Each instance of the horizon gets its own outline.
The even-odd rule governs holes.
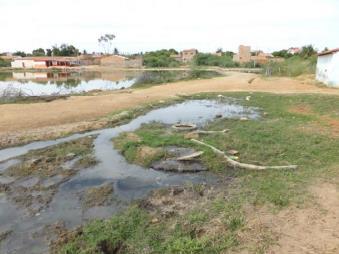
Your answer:
[[[102,34],[111,33],[117,35],[112,46],[124,53],[135,53],[174,48],[179,51],[189,48],[195,48],[202,52],[214,52],[219,48],[236,53],[239,45],[250,45],[252,50],[262,50],[266,52],[271,52],[292,47],[300,47],[311,44],[320,51],[327,47],[331,49],[339,46],[339,36],[336,29],[339,19],[337,12],[339,8],[339,1],[329,0],[323,1],[317,0],[310,3],[305,0],[296,2],[291,0],[274,2],[265,0],[257,3],[247,0],[234,1],[236,0],[189,1],[181,2],[177,0],[169,2],[161,2],[153,0],[138,1],[132,0],[119,0],[114,3],[107,0],[99,0],[95,2],[91,0],[68,2],[64,0],[59,1],[58,5],[49,7],[41,0],[0,0],[0,7],[2,14],[0,18],[0,28],[3,32],[3,36],[0,42],[0,52],[9,52],[24,51],[29,53],[38,48],[51,48],[54,44],[59,46],[63,43],[73,45],[81,51],[94,52],[102,52],[97,40]],[[59,15],[53,16],[54,12]]]

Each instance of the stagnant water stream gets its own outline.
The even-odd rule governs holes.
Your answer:
[[[81,171],[66,182],[60,185],[48,208],[33,216],[28,216],[6,198],[6,194],[0,193],[0,232],[11,232],[0,244],[0,253],[48,253],[48,243],[43,232],[45,226],[61,221],[69,228],[79,225],[90,219],[97,218],[108,218],[114,213],[126,207],[130,202],[145,197],[153,189],[171,186],[179,186],[188,183],[212,183],[217,180],[211,173],[170,173],[152,170],[128,163],[124,158],[112,145],[112,138],[123,132],[133,131],[137,129],[143,124],[155,121],[170,125],[178,122],[193,123],[202,128],[206,123],[214,119],[217,114],[227,118],[237,118],[246,117],[250,119],[255,119],[259,117],[258,111],[254,108],[246,108],[237,104],[233,99],[224,99],[222,100],[192,100],[162,108],[153,110],[146,114],[138,117],[127,124],[112,128],[78,134],[55,140],[35,142],[23,146],[0,150],[0,172],[19,162],[16,157],[23,155],[32,150],[44,148],[91,135],[97,135],[94,141],[94,150],[95,156],[99,163],[93,167]],[[116,201],[112,205],[93,207],[89,209],[82,209],[79,193],[88,188],[97,186],[108,182],[114,186],[113,194]],[[0,175],[0,183],[12,181]]]

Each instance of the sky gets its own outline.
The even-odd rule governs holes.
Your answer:
[[[98,38],[103,34],[108,33],[117,35],[112,45],[118,48],[121,53],[135,53],[167,48],[174,48],[178,50],[190,48],[196,48],[202,52],[212,52],[219,48],[226,50],[237,51],[238,44],[249,45],[256,50],[260,49],[269,52],[295,46],[299,47],[310,43],[321,51],[324,47],[333,48],[339,47],[339,0],[164,0],[59,0],[55,1],[47,0],[0,0],[0,52],[24,51],[29,52],[36,48],[49,48],[54,45],[59,45],[63,43],[72,44],[81,50],[85,49],[89,52],[104,50],[98,45]]]

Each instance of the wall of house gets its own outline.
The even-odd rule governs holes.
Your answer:
[[[124,57],[116,56],[105,56],[107,57],[102,57],[100,61],[100,65],[107,66],[109,66],[113,68],[141,68],[143,63],[143,59],[141,57],[133,59],[129,59]]]
[[[123,68],[125,65],[125,59],[124,57],[116,56],[104,56],[106,57],[102,57],[100,61],[100,65],[107,66],[109,66],[117,68]]]
[[[44,61],[34,61],[33,67],[34,66],[33,68],[46,68],[47,66],[46,67],[46,62]]]
[[[11,62],[12,69],[13,68],[34,68],[34,61],[32,60],[23,60],[19,59],[21,60],[15,60]]]
[[[46,64],[45,61],[39,61],[18,59],[11,62],[11,67],[14,68],[46,68]]]
[[[250,62],[251,60],[251,48],[250,46],[246,46],[240,45],[239,48],[238,58],[239,56],[239,62],[242,63]]]
[[[337,52],[337,53],[318,56],[317,64],[316,77],[317,80],[324,83],[329,86],[334,87],[338,87],[339,89],[339,52]]]
[[[191,62],[197,53],[197,51],[191,50],[187,51],[182,51],[181,54],[182,60],[184,63]]]

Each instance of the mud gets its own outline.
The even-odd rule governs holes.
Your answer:
[[[112,205],[112,204],[114,200],[113,194],[114,190],[113,184],[114,183],[110,182],[109,183],[105,183],[99,186],[86,189],[81,195],[81,201],[84,208],[88,208],[100,206],[107,206]]]
[[[112,147],[112,138],[116,137],[123,132],[133,132],[143,124],[158,121],[170,126],[179,122],[189,122],[201,127],[213,120],[216,114],[220,113],[225,117],[237,119],[244,117],[255,120],[259,117],[258,109],[241,107],[236,101],[229,99],[221,100],[193,100],[154,110],[131,121],[130,123],[112,128],[78,134],[55,140],[34,142],[20,147],[16,147],[0,150],[0,168],[2,181],[8,181],[2,185],[3,192],[0,196],[0,212],[1,232],[12,231],[2,242],[0,249],[0,253],[48,253],[49,249],[48,243],[50,239],[55,239],[56,230],[49,230],[57,225],[61,232],[63,227],[69,230],[92,219],[108,218],[113,214],[123,210],[133,201],[145,198],[153,190],[163,188],[200,184],[209,185],[218,181],[214,175],[204,172],[191,174],[186,172],[180,174],[157,171],[128,163],[118,151]],[[87,149],[82,149],[75,145],[80,142],[85,142]]]
[[[5,162],[9,167],[0,174],[0,179],[10,179],[12,180],[0,184],[0,189],[5,193],[8,200],[23,210],[30,216],[36,215],[42,210],[46,208],[53,198],[58,188],[62,183],[67,181],[81,169],[85,168],[92,164],[85,160],[92,152],[94,137],[86,137],[81,139],[62,144],[55,147],[30,152],[26,155]],[[73,164],[71,169],[65,165]]]

